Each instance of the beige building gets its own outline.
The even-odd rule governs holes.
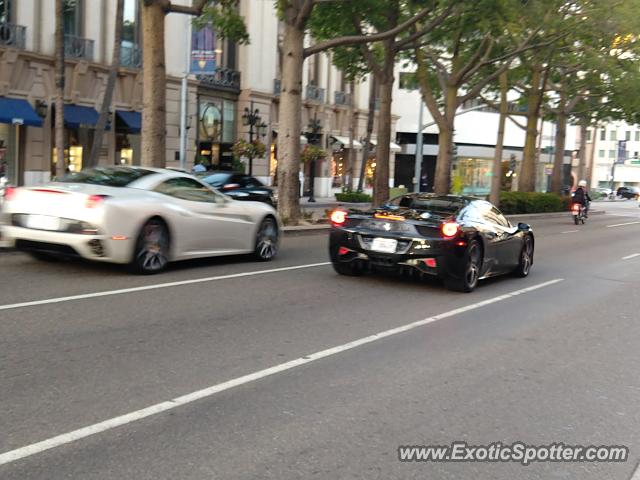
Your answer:
[[[238,46],[220,39],[215,40],[216,72],[209,75],[188,75],[186,168],[199,161],[213,169],[233,169],[232,146],[237,139],[259,138],[268,146],[265,158],[252,160],[253,174],[272,185],[277,167],[278,100],[280,68],[279,53],[280,26],[272,0],[246,0],[239,4],[252,40],[249,46]],[[9,182],[15,184],[32,184],[48,180],[54,171],[53,127],[55,2],[46,0],[0,0],[0,165]],[[64,17],[66,68],[65,109],[66,164],[70,170],[81,169],[87,162],[112,56],[116,0],[66,0]],[[302,139],[305,144],[308,138],[329,152],[328,158],[316,166],[315,194],[326,197],[341,188],[344,162],[348,154],[350,130],[354,120],[354,146],[360,154],[365,131],[370,84],[366,81],[351,87],[331,63],[328,55],[320,54],[305,61],[304,80],[303,132],[316,134]],[[140,0],[125,0],[125,18],[121,48],[121,66],[111,107],[110,128],[104,137],[100,158],[100,165],[139,164],[142,99]],[[185,15],[171,14],[166,17],[167,108],[167,166],[180,166],[181,83],[190,62],[191,19]],[[245,109],[258,112],[260,128],[251,127],[242,120]],[[310,165],[304,165],[305,183],[309,187]],[[187,5],[191,0],[172,0]],[[374,167],[370,160],[367,174]]]

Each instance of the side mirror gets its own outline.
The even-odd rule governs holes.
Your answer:
[[[531,230],[531,228],[528,224],[520,222],[517,226],[519,231],[520,230],[523,231],[527,231]]]

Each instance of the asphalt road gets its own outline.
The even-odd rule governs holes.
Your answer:
[[[471,295],[449,292],[436,282],[423,283],[386,276],[340,277],[327,265],[326,234],[286,238],[279,258],[266,264],[231,258],[177,264],[162,276],[134,277],[118,267],[77,262],[39,263],[20,253],[0,253],[0,479],[139,479],[546,479],[630,479],[640,457],[640,288],[640,209],[634,201],[601,205],[609,214],[590,217],[587,225],[575,227],[569,218],[531,220],[537,236],[535,265],[528,279],[502,278],[485,281]],[[627,445],[631,458],[625,463],[489,463],[399,462],[399,445],[447,445],[458,440],[474,445],[520,441],[530,445]]]

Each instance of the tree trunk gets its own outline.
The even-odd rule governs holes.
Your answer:
[[[567,116],[564,109],[565,105],[563,101],[563,97],[561,94],[560,109],[556,117],[556,127],[554,161],[551,182],[551,192],[561,194],[564,181],[564,153],[566,141],[567,120]]]
[[[577,181],[586,180],[587,176],[586,173],[587,169],[586,148],[586,139],[588,127],[586,119],[583,118],[580,123],[580,142],[579,159],[577,177]]]
[[[64,134],[64,105],[65,71],[64,38],[63,13],[63,0],[56,0],[55,57],[56,55],[55,76],[55,85],[56,89],[55,102],[55,133],[56,167],[56,177],[61,178],[65,173],[65,164],[64,149],[65,145]]]
[[[379,81],[380,107],[378,118],[378,122],[376,156],[376,165],[374,177],[373,205],[377,206],[385,203],[389,198],[390,160],[391,124],[391,112],[394,76],[393,75],[394,64],[393,41],[390,45],[386,45],[386,50],[385,57],[391,57],[385,59],[385,69]]]
[[[508,101],[507,97],[508,89],[508,74],[506,70],[500,75],[499,79],[501,99],[500,104],[500,112],[498,132],[492,170],[492,174],[490,200],[494,205],[499,206],[502,175],[502,161],[506,119],[508,112]]]
[[[300,215],[299,194],[300,146],[302,103],[301,97],[302,91],[302,81],[304,38],[304,30],[299,29],[291,22],[285,22],[283,42],[283,59],[279,114],[280,119],[278,137],[278,207],[281,217],[292,224],[297,224]]]
[[[451,162],[453,154],[453,141],[455,116],[458,105],[457,102],[457,87],[448,85],[445,98],[444,123],[438,125],[439,129],[439,144],[435,175],[434,190],[435,193],[444,195],[450,193],[451,183]]]
[[[164,167],[166,162],[166,89],[165,46],[165,12],[163,3],[156,1],[151,3],[146,1],[141,3],[143,55],[143,104],[141,140],[141,162],[142,166]]]
[[[118,72],[120,64],[121,42],[123,22],[124,0],[117,0],[113,52],[112,62],[103,99],[99,118],[95,129],[92,147],[89,159],[89,166],[96,166],[99,162],[99,156],[103,137],[107,122]],[[115,119],[110,127],[115,130]]]
[[[371,80],[368,108],[368,114],[365,141],[363,147],[361,168],[359,173],[358,192],[362,192],[364,188],[364,182],[367,164],[370,153],[370,143],[374,125],[375,111],[377,87],[377,83],[374,77],[372,75]]]
[[[519,191],[531,192],[535,191],[536,185],[536,141],[538,133],[537,125],[539,117],[540,96],[543,92],[540,86],[541,78],[541,69],[538,67],[534,67],[532,73],[531,87],[528,93],[527,104],[528,106],[526,136],[523,157],[523,161],[519,181],[518,179]]]

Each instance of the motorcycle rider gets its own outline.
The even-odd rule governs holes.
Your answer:
[[[584,208],[585,218],[589,217],[588,216],[589,202],[591,202],[591,199],[586,190],[587,184],[586,180],[580,180],[576,189],[572,195],[572,203],[580,204]]]

